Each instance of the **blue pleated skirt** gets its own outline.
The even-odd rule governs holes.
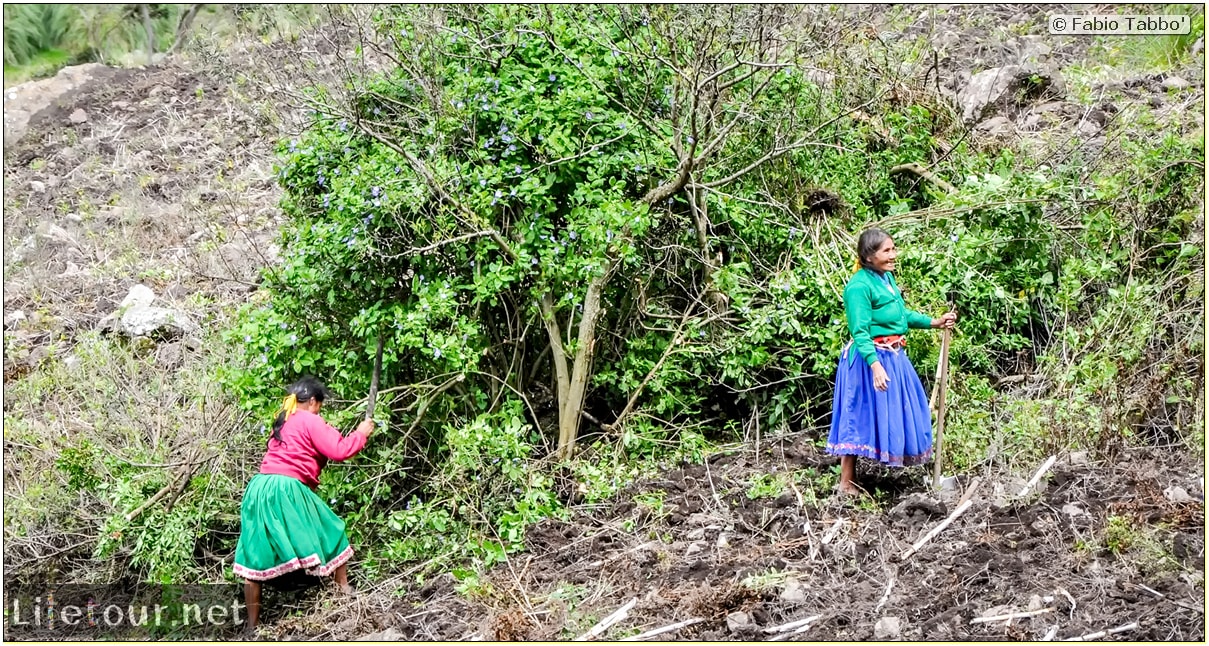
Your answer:
[[[917,373],[907,356],[905,349],[892,350],[877,348],[877,355],[890,380],[886,392],[874,389],[872,370],[853,345],[849,344],[841,354],[836,378],[831,429],[826,448],[829,454],[863,456],[894,467],[918,465],[928,461],[932,453],[932,429],[928,398]]]

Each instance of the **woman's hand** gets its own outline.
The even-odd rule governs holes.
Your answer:
[[[944,314],[939,318],[933,319],[931,323],[931,328],[952,329],[955,325],[957,314],[954,312],[949,312]]]
[[[871,365],[875,389],[883,392],[888,390],[889,378],[884,368],[879,361]]]
[[[368,438],[371,434],[375,426],[375,422],[371,419],[364,419],[353,432],[362,433]]]

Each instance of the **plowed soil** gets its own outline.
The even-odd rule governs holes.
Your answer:
[[[578,507],[567,520],[549,520],[529,530],[526,549],[473,585],[459,585],[449,574],[394,599],[370,590],[344,602],[333,597],[331,610],[301,617],[286,604],[269,611],[268,638],[540,640],[576,638],[633,599],[627,615],[599,636],[614,640],[688,620],[698,621],[657,638],[683,640],[873,640],[1017,640],[1064,639],[1125,627],[1105,640],[1204,640],[1204,511],[1199,466],[1166,451],[1131,451],[1112,462],[1094,463],[1077,454],[1060,459],[1033,489],[1021,497],[1022,479],[992,474],[933,495],[923,469],[861,473],[868,495],[854,501],[815,489],[836,463],[805,440],[787,439],[756,451],[751,447],[713,456],[705,464],[686,466],[630,488],[612,505]],[[751,498],[752,479],[778,473],[798,475],[779,495]],[[972,503],[950,525],[905,560],[902,553],[957,509],[964,493]],[[803,632],[775,630],[780,625],[816,616]],[[1033,616],[991,621],[977,619],[1032,611]]]

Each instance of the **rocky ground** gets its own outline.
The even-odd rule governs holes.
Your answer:
[[[1061,639],[1121,628],[1107,639],[1204,641],[1204,465],[1181,447],[1127,449],[1107,460],[1063,454],[1034,489],[1017,496],[1035,465],[962,479],[954,490],[932,495],[921,471],[863,473],[870,497],[838,502],[828,490],[834,462],[801,435],[733,449],[631,487],[610,504],[575,506],[565,520],[550,520],[529,530],[525,550],[483,577],[443,577],[414,586],[409,574],[368,585],[351,601],[316,589],[300,594],[270,593],[263,639],[555,639],[584,635],[620,608],[625,615],[594,636],[616,639],[688,621],[657,639]],[[257,269],[274,262],[278,193],[272,173],[272,142],[287,132],[279,101],[234,68],[183,59],[147,69],[123,70],[95,66],[64,71],[60,80],[5,90],[4,379],[6,390],[49,362],[73,362],[77,337],[95,330],[143,338],[166,374],[200,360],[204,340],[255,287]],[[1045,10],[995,6],[978,15],[988,24],[985,36],[925,21],[893,26],[899,38],[927,37],[939,44],[933,83],[954,102],[979,146],[1026,145],[1061,154],[1074,133],[1103,146],[1115,121],[1144,106],[1160,127],[1203,129],[1204,55],[1185,69],[1131,75],[1072,73],[1068,67],[1087,51],[1087,41],[1046,39],[1027,29]],[[51,459],[35,451],[22,454],[6,428],[6,477],[27,479]],[[963,497],[970,502],[950,525],[906,559],[904,551],[960,508]],[[29,421],[34,432],[65,433],[51,414]],[[910,78],[927,78],[923,65]]]

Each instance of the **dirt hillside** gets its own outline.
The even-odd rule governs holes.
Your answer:
[[[736,447],[631,486],[610,503],[572,505],[566,519],[545,521],[529,530],[524,549],[483,577],[444,575],[418,584],[408,573],[363,585],[353,600],[316,588],[301,593],[267,592],[262,639],[501,640],[567,639],[586,635],[619,609],[624,615],[591,636],[612,640],[681,624],[651,638],[685,640],[1065,640],[1109,630],[1105,640],[1204,641],[1204,465],[1181,446],[1130,448],[1098,460],[1084,453],[1062,454],[1033,487],[1024,481],[1040,464],[961,478],[951,490],[934,494],[924,483],[931,470],[867,471],[860,475],[871,496],[851,502],[832,496],[834,458],[822,454],[814,440],[797,434]],[[144,70],[95,70],[45,107],[21,108],[20,128],[5,145],[4,276],[5,390],[45,362],[72,356],[75,336],[99,328],[135,285],[148,285],[163,303],[216,330],[255,287],[258,268],[274,263],[279,194],[272,172],[272,145],[287,132],[272,97],[245,83],[239,70],[179,61]],[[175,339],[150,348],[166,374],[197,360],[204,349],[193,339]],[[28,478],[53,460],[36,449],[10,460],[17,447],[6,429],[5,478]],[[48,547],[18,540],[16,550],[31,559],[71,544],[67,538]],[[1019,52],[985,45],[976,52],[1001,65]],[[1160,78],[1133,87],[1174,105]],[[903,553],[960,510],[951,523],[906,558]]]

